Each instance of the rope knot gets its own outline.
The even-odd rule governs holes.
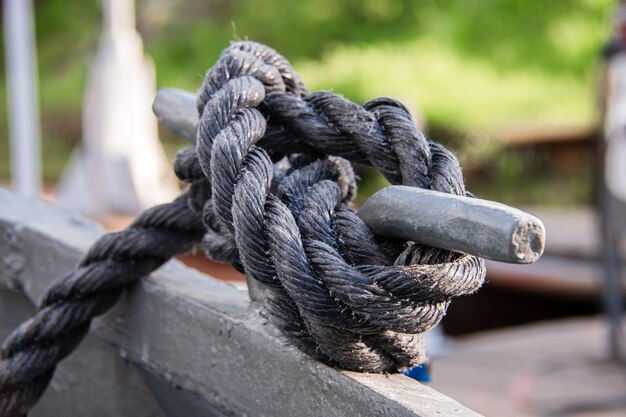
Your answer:
[[[409,367],[421,362],[424,356],[419,334],[432,328],[442,319],[452,297],[473,292],[483,283],[484,263],[475,257],[376,236],[350,206],[357,190],[350,161],[367,163],[379,169],[391,182],[465,195],[461,169],[455,157],[442,146],[427,139],[416,126],[406,108],[396,100],[380,97],[362,107],[328,91],[307,94],[286,59],[256,43],[238,42],[226,50],[214,68],[208,72],[198,100],[200,117],[196,141],[196,155],[211,188],[213,220],[218,219],[219,240],[211,230],[204,239],[206,253],[224,260],[224,247],[228,247],[230,261],[236,260],[247,274],[268,287],[265,305],[270,320],[298,347],[323,361],[349,369],[380,372]],[[276,84],[276,74],[281,74],[282,85]]]
[[[226,49],[215,66],[209,70],[196,100],[199,117],[195,147],[179,152],[173,168],[180,179],[190,184],[189,189],[173,202],[146,210],[124,231],[105,235],[92,246],[82,263],[51,286],[37,313],[9,336],[0,350],[0,416],[23,416],[44,392],[58,363],[76,347],[88,331],[91,319],[111,309],[127,286],[156,269],[172,257],[201,244],[210,258],[230,263],[267,287],[265,308],[270,321],[299,349],[329,364],[353,370],[375,372],[392,371],[422,363],[425,355],[420,335],[440,322],[452,298],[478,290],[486,274],[481,258],[375,235],[351,207],[357,188],[351,163],[364,163],[379,169],[390,182],[467,196],[461,170],[454,155],[438,143],[429,140],[417,129],[404,105],[385,97],[360,106],[332,93],[320,92],[309,94],[288,61],[271,48],[252,42],[236,42]]]

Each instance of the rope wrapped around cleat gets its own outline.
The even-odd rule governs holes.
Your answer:
[[[484,282],[484,263],[476,257],[375,235],[350,206],[357,190],[351,163],[366,163],[381,171],[390,182],[467,196],[457,158],[441,145],[429,140],[418,130],[405,107],[394,99],[380,98],[360,106],[330,92],[309,93],[287,60],[269,47],[251,42],[233,43],[208,72],[197,97],[199,121],[195,146],[180,152],[175,161],[175,173],[191,187],[174,202],[147,210],[125,231],[106,235],[96,242],[78,268],[58,280],[48,292],[35,316],[21,325],[3,343],[0,364],[0,417],[24,416],[46,389],[56,365],[82,341],[93,318],[109,310],[118,300],[124,288],[161,266],[169,259],[200,244],[209,258],[229,263],[267,287],[264,307],[269,320],[298,348],[321,361],[345,369],[370,372],[391,372],[419,364],[425,359],[420,334],[434,327],[442,319],[452,298],[476,291]]]

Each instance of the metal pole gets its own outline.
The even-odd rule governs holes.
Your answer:
[[[5,52],[7,79],[9,126],[13,186],[17,192],[29,196],[38,196],[41,188],[40,137],[40,122],[38,106],[37,81],[36,73],[37,67],[35,49],[32,4],[31,0],[4,0],[4,22]]]

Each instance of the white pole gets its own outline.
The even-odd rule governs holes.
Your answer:
[[[155,69],[152,62],[144,53],[142,40],[136,29],[135,18],[135,0],[102,0],[104,25],[98,51],[90,65],[83,105],[82,143],[71,158],[57,189],[56,199],[59,204],[92,217],[98,217],[107,212],[137,213],[151,206],[169,201],[179,194],[178,184],[159,141],[157,120],[150,110],[156,91]]]
[[[32,4],[31,0],[4,0],[4,14],[5,58],[6,62],[7,78],[9,125],[11,152],[12,178],[14,187],[17,192],[30,196],[39,196],[41,186],[40,147],[40,123],[38,106],[37,81],[36,73],[37,69],[35,50]]]

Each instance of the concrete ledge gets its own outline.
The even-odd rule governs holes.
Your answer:
[[[283,342],[274,328],[263,320],[245,292],[189,269],[176,262],[169,263],[130,289],[114,309],[94,322],[89,339],[60,366],[51,387],[33,412],[33,416],[75,415],[104,416],[294,416],[472,416],[478,415],[449,398],[402,375],[383,375],[340,372],[310,359]],[[0,337],[4,338],[13,326],[33,311],[32,303],[39,300],[54,279],[76,265],[88,248],[103,232],[94,224],[47,203],[26,199],[0,189],[0,308]]]

